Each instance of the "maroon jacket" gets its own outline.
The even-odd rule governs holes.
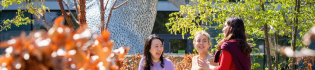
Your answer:
[[[240,47],[239,48],[238,43],[235,39],[235,41],[230,41],[232,40],[228,41],[222,44],[221,49],[221,50],[225,50],[229,52],[230,52],[230,53],[232,56],[232,60],[233,60],[237,70],[251,70],[251,65],[250,56],[246,56],[242,51]],[[214,62],[217,62],[215,63],[219,62],[220,54],[221,51],[217,51],[215,54]]]

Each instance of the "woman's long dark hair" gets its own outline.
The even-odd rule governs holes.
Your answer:
[[[229,25],[228,29],[227,27],[227,32],[225,34],[224,38],[218,43],[217,47],[217,51],[220,51],[221,50],[221,46],[224,42],[234,39],[236,39],[238,42],[239,43],[238,46],[241,47],[242,52],[246,55],[249,56],[252,50],[248,44],[246,40],[246,36],[244,23],[242,19],[238,17],[231,17],[226,20],[227,25]]]
[[[149,51],[151,48],[152,40],[155,39],[159,39],[162,43],[163,45],[162,39],[157,36],[154,34],[152,35],[150,35],[147,39],[144,46],[144,50],[143,54],[145,58],[145,63],[143,67],[144,67],[144,70],[150,70],[150,66],[153,66],[152,56],[150,52]],[[164,67],[164,60],[163,62],[164,59],[163,54],[164,56],[163,52],[162,55],[160,57],[161,64],[160,65],[163,69]]]

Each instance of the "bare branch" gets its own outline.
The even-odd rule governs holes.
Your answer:
[[[6,29],[8,25],[12,24],[10,23],[6,25],[0,30],[0,32]],[[3,20],[2,24],[4,22]]]
[[[67,15],[65,9],[64,11],[64,7],[62,1],[63,0],[57,0],[58,4],[59,2],[60,9],[62,13],[68,24],[70,28],[74,28],[72,29],[76,30],[73,24],[72,23],[72,22],[69,16]]]
[[[76,0],[74,0],[75,8],[77,15],[78,15],[81,13],[78,11],[78,7],[76,1]],[[78,17],[79,16],[77,16],[77,17]]]
[[[8,25],[7,25],[2,29],[1,28],[0,32],[6,29]],[[11,23],[10,22],[10,24],[11,24]]]
[[[68,10],[70,13],[70,14],[75,21],[76,23],[80,25],[80,24],[74,16],[70,10],[69,6],[67,5],[69,4],[67,4],[63,1],[65,5],[68,9]]]
[[[38,10],[37,12],[39,15],[43,17],[43,19],[37,18],[39,20],[43,21],[45,23],[46,27],[47,30],[51,28],[50,27],[47,22],[45,18],[46,9],[45,11],[44,9],[43,14],[41,14]]]
[[[43,15],[43,19],[45,20],[41,20],[45,22],[47,29],[47,30],[51,28],[49,27],[47,22],[45,18],[46,9],[45,11],[44,9]]]
[[[111,16],[112,12],[114,9],[115,3],[116,5],[117,0],[115,0],[115,1],[110,11],[106,25],[105,30],[106,28],[107,30],[108,26]],[[102,28],[101,30],[103,31],[104,29]]]
[[[107,9],[107,7],[109,0],[107,0],[107,2],[105,6],[105,10]],[[105,12],[105,11],[104,11],[104,12]]]
[[[119,8],[120,7],[129,1],[130,0],[126,0],[126,1],[119,5],[114,8],[115,9]]]
[[[103,30],[104,28],[105,23],[105,19],[104,15],[107,8],[106,8],[108,4],[109,0],[107,0],[106,4],[107,5],[103,6],[103,0],[99,0],[101,1],[101,6],[100,7],[101,13],[100,11],[101,15],[101,22],[100,29]],[[104,10],[104,8],[105,8],[105,9]]]
[[[39,11],[36,11],[40,16],[43,16],[43,14],[40,13]],[[45,14],[44,14],[45,15]]]

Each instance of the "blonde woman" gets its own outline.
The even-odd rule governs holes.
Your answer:
[[[213,61],[214,57],[211,55],[210,54],[208,51],[209,47],[212,45],[210,41],[210,37],[209,33],[208,33],[205,31],[199,31],[195,33],[194,36],[193,44],[195,49],[198,51],[198,55],[194,56],[192,60],[192,66],[191,70],[207,70],[210,68],[208,67],[200,66],[203,65],[197,62],[201,60],[205,61],[209,61],[206,63],[209,63],[214,66],[218,66],[218,64],[216,63],[210,63],[210,61]],[[208,69],[205,69],[206,68]]]

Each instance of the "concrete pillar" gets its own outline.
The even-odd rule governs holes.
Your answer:
[[[193,44],[193,40],[191,39],[187,39],[187,48],[186,46],[187,51],[186,51],[189,55],[189,53],[193,53],[193,48],[194,50]]]
[[[163,43],[164,49],[164,53],[170,53],[170,48],[171,50],[169,39],[164,39],[164,45]]]

